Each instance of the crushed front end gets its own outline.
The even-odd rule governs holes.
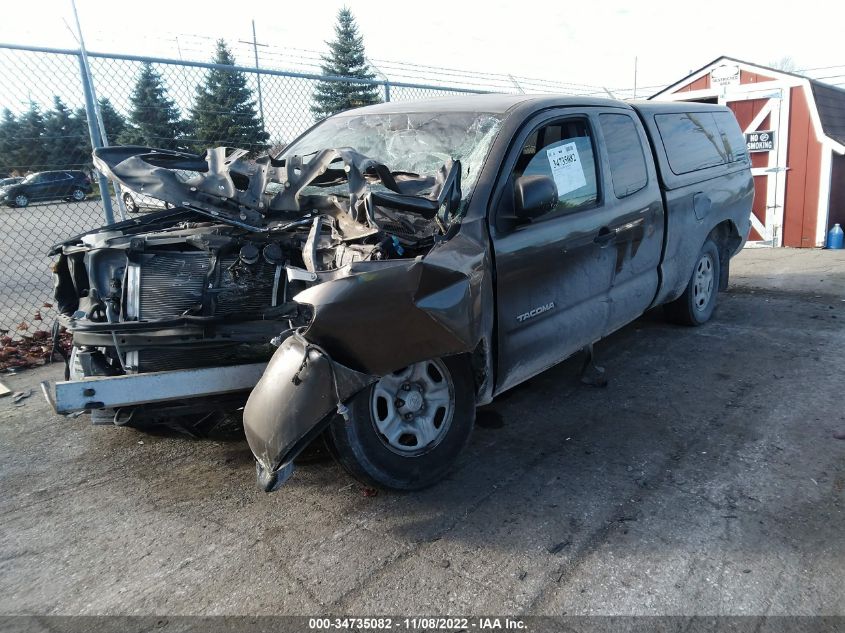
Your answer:
[[[137,147],[118,147],[95,150],[95,165],[127,189],[167,202],[174,208],[77,236],[55,247],[55,292],[62,324],[73,333],[73,351],[68,361],[69,377],[84,387],[86,381],[134,376],[208,380],[213,368],[246,368],[234,378],[239,388],[211,395],[208,385],[197,398],[123,398],[115,409],[93,398],[84,406],[119,424],[163,423],[184,427],[177,419],[229,413],[244,408],[244,425],[264,489],[274,489],[290,475],[292,460],[335,414],[344,415],[344,402],[383,375],[427,358],[475,351],[492,327],[492,315],[481,311],[487,236],[478,224],[470,231],[461,232],[466,190],[461,179],[474,180],[500,120],[484,113],[460,113],[439,118],[423,117],[450,152],[435,151],[433,142],[424,143],[426,152],[415,155],[402,145],[413,132],[417,144],[424,125],[411,129],[413,114],[363,132],[360,138],[384,141],[382,148],[367,145],[380,160],[346,146],[315,150],[301,141],[279,158],[248,159],[244,151],[218,147],[199,155]],[[388,167],[384,155],[396,156],[402,168]],[[317,133],[302,137],[318,147],[323,140]],[[459,132],[461,143],[452,148],[448,134]],[[251,372],[269,362],[260,380]],[[332,134],[341,138],[352,123]]]

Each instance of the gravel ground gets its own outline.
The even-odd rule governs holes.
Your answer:
[[[605,390],[582,386],[576,381],[577,360],[563,363],[495,402],[480,418],[471,443],[447,481],[418,494],[370,493],[327,459],[301,464],[291,482],[268,496],[255,485],[252,458],[244,441],[201,441],[92,424],[86,419],[54,416],[36,391],[39,380],[60,378],[61,368],[54,365],[3,379],[13,389],[34,391],[16,407],[9,396],[0,401],[0,614],[452,614],[845,615],[845,442],[834,438],[845,431],[842,379],[845,373],[845,258],[840,252],[747,250],[734,261],[734,282],[710,324],[696,329],[666,325],[658,314],[648,314],[597,346],[610,381]]]

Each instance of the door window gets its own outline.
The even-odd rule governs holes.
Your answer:
[[[655,115],[655,119],[667,156],[672,172],[678,175],[738,161],[748,160],[739,128],[731,113],[716,112],[696,112],[663,114]]]
[[[525,175],[543,175],[554,179],[558,192],[558,205],[543,217],[549,217],[593,207],[598,202],[597,172],[593,141],[588,121],[584,119],[569,119],[561,121],[557,121],[539,128],[530,135],[522,149],[514,171],[515,178]]]
[[[599,118],[602,132],[607,150],[613,187],[615,195],[618,199],[624,198],[644,188],[648,181],[647,168],[640,137],[634,122],[629,115],[622,114],[601,114]]]
[[[730,112],[714,112],[713,116],[717,126],[720,131],[727,153],[729,162],[748,161],[747,147],[744,135],[734,115]]]

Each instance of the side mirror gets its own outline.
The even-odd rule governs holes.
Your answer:
[[[517,178],[514,185],[514,200],[515,214],[517,218],[526,220],[539,217],[552,210],[558,204],[558,196],[556,184],[551,177],[542,175],[530,175]]]

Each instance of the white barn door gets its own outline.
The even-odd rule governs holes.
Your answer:
[[[755,182],[755,191],[758,198],[765,191],[765,205],[756,198],[751,216],[752,226],[757,235],[749,238],[748,246],[781,246],[783,239],[782,233],[785,201],[789,121],[789,99],[790,91],[788,86],[780,86],[778,82],[766,82],[764,89],[749,85],[737,86],[719,98],[719,103],[725,105],[740,101],[760,101],[764,104],[751,122],[742,130],[746,134],[762,134],[757,138],[762,144],[768,140],[764,134],[768,132],[774,136],[774,148],[763,153],[767,155],[765,159],[753,158],[752,172]],[[752,157],[761,152],[750,152]]]

